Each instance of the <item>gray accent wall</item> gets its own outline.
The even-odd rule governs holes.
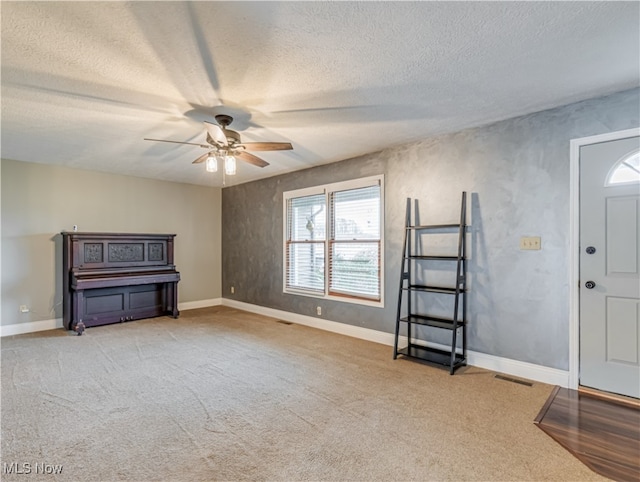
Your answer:
[[[420,220],[426,224],[457,221],[461,190],[469,191],[470,227],[468,237],[469,261],[468,348],[474,351],[554,368],[567,370],[569,354],[569,148],[571,139],[638,127],[640,123],[640,89],[620,93],[409,144],[361,157],[223,189],[222,200],[222,297],[309,316],[316,316],[316,307],[321,306],[324,319],[391,333],[394,329],[403,241],[406,197],[419,199]],[[283,293],[283,192],[291,190],[379,174],[385,175],[385,194],[384,309]],[[519,245],[520,236],[541,236],[541,251],[521,251]],[[432,341],[443,342],[441,336]]]

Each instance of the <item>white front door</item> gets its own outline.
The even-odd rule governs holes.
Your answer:
[[[580,366],[579,385],[634,397],[640,398],[640,162],[640,138],[636,136],[623,139],[582,146],[580,150]]]

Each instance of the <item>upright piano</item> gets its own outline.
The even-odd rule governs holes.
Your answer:
[[[144,318],[167,315],[175,318],[179,317],[177,287],[180,276],[174,264],[173,250],[175,234],[150,234],[71,232],[63,231],[63,323],[68,330],[75,330],[78,323],[82,322],[85,327],[89,327]]]

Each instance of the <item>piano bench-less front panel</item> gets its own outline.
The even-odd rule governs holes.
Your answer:
[[[74,330],[77,323],[82,322],[88,327],[164,315],[179,317],[177,287],[180,276],[173,263],[174,234],[135,234],[63,232],[63,317],[65,328]]]

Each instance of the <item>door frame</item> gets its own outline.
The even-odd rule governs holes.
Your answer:
[[[570,228],[569,235],[570,251],[569,298],[570,302],[569,315],[569,389],[579,389],[579,370],[580,366],[579,339],[580,316],[579,293],[580,265],[579,266],[580,226],[579,218],[580,210],[580,147],[588,145],[640,136],[640,127],[624,130],[574,139],[570,139]]]

